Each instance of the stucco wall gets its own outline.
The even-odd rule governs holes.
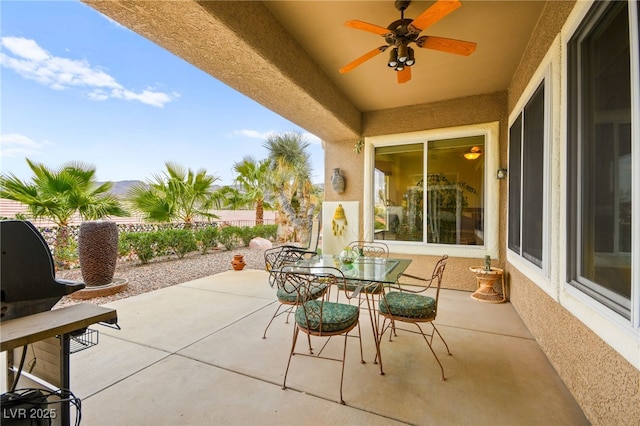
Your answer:
[[[491,122],[500,121],[500,150],[501,164],[506,164],[507,133],[506,92],[498,92],[493,94],[480,95],[404,108],[393,109],[363,113],[363,135],[368,136],[376,136]],[[337,143],[326,142],[330,145],[325,151],[325,180],[326,184],[325,197],[326,201],[357,200],[363,205],[364,183],[364,153],[357,154],[352,150],[357,140],[350,140]],[[476,259],[454,257],[449,260],[442,285],[446,288],[474,291],[477,287],[475,279],[469,270],[469,266],[478,266],[482,262]],[[429,276],[438,257],[413,255],[393,252],[413,261],[407,273],[423,276]],[[345,192],[337,195],[329,185],[334,167],[340,167],[347,182]],[[494,266],[504,266],[504,232],[500,231],[499,240],[500,254]],[[502,181],[500,187],[500,199],[506,199],[506,185]],[[500,222],[504,222],[505,209],[503,202],[500,206]],[[361,228],[360,235],[364,234]]]
[[[640,372],[603,340],[511,264],[506,264],[507,276],[510,286],[510,298],[511,302],[591,422],[595,425],[637,425],[640,418]],[[508,97],[509,112],[513,109],[539,65],[562,28],[575,5],[575,1],[553,1],[547,3],[510,86]],[[554,140],[554,144],[561,144],[563,140]],[[565,182],[555,182],[556,186]]]
[[[640,371],[635,368],[600,338],[515,268],[508,266],[511,289],[511,302],[539,344],[562,379],[574,396],[588,418],[595,425],[637,425],[640,418]]]

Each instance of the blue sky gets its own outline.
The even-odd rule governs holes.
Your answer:
[[[314,183],[322,182],[324,155],[318,138],[232,89],[188,63],[78,1],[12,1],[0,0],[0,170],[26,180],[33,176],[24,158],[55,168],[69,161],[78,161],[95,165],[99,181],[145,180],[165,170],[165,161],[171,161],[194,170],[203,168],[220,178],[218,184],[230,184],[234,177],[233,164],[250,155],[259,160],[268,156],[262,144],[268,134],[295,131],[302,133],[309,142]]]

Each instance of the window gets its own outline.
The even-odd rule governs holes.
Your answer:
[[[485,158],[486,146],[484,134],[454,138],[425,140],[417,143],[376,146],[374,152],[373,190],[374,194],[374,234],[376,239],[454,245],[484,245],[484,230]]]
[[[547,236],[545,214],[546,203],[545,192],[546,183],[545,172],[545,155],[547,142],[545,120],[545,86],[543,81],[537,89],[511,126],[509,132],[509,200],[508,223],[508,248],[538,267],[542,268],[545,261],[545,234]]]
[[[632,244],[632,221],[631,126],[632,108],[629,15],[628,2],[595,3],[568,44],[569,150],[569,197],[568,202],[569,282],[573,285],[624,317],[631,318],[632,276],[631,272]]]

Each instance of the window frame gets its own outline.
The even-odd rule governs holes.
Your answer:
[[[485,215],[485,238],[484,245],[463,245],[427,243],[423,241],[419,242],[384,240],[389,246],[391,252],[426,255],[440,255],[446,253],[452,256],[479,258],[489,255],[494,258],[498,258],[499,228],[499,202],[500,198],[499,183],[496,177],[499,161],[499,122],[492,122],[473,125],[370,137],[365,137],[364,162],[363,232],[364,239],[373,240],[374,234],[374,192],[375,148],[384,146],[403,145],[415,143],[425,143],[425,163],[428,156],[427,145],[428,141],[475,136],[484,136],[485,142],[485,149],[483,155],[485,163],[484,176],[485,188],[484,197]]]
[[[552,228],[551,223],[552,209],[551,170],[553,165],[551,141],[553,140],[553,125],[552,114],[554,96],[553,95],[556,79],[552,78],[552,65],[547,58],[542,64],[539,70],[529,83],[509,117],[508,124],[508,131],[509,139],[507,151],[508,158],[510,158],[511,148],[511,128],[517,119],[523,114],[525,109],[537,91],[540,85],[544,83],[544,123],[543,160],[544,164],[543,177],[543,197],[542,261],[540,266],[523,255],[522,241],[523,213],[524,208],[523,203],[522,184],[524,169],[523,152],[521,146],[520,157],[520,197],[519,201],[520,209],[520,254],[510,248],[510,209],[513,201],[508,196],[506,221],[505,225],[507,260],[520,266],[525,265],[527,269],[533,270],[546,281],[551,278],[551,257],[552,249],[551,240]],[[506,193],[510,194],[510,182]],[[526,117],[521,124],[526,125]],[[524,125],[520,132],[524,135]]]
[[[583,102],[582,97],[581,81],[582,73],[571,76],[572,69],[580,66],[581,42],[591,35],[604,15],[612,7],[618,7],[619,3],[614,6],[610,3],[595,3],[587,12],[571,36],[567,38],[566,45],[567,65],[566,69],[567,77],[567,174],[567,208],[569,216],[574,216],[579,219],[583,214],[581,198],[582,182],[580,177],[582,168],[581,161],[582,150],[581,133],[583,129],[581,123],[584,118],[581,106]],[[567,224],[567,270],[566,279],[567,285],[591,298],[604,309],[611,311],[630,321],[637,323],[637,305],[634,309],[634,292],[637,299],[637,278],[634,286],[633,271],[632,269],[631,295],[628,301],[628,309],[626,298],[616,294],[607,288],[591,281],[581,275],[581,253],[582,241],[580,220],[575,220]],[[634,137],[634,131],[633,114],[634,100],[632,92],[631,97],[631,112],[630,117],[632,129],[632,142]],[[632,52],[632,43],[630,39],[630,68],[633,61]],[[632,3],[627,3],[630,18],[632,14]],[[629,37],[633,39],[631,22],[629,22]],[[633,86],[633,68],[630,72],[631,81],[629,85]],[[634,257],[634,246],[630,255]],[[633,186],[631,191],[638,191]],[[632,206],[637,205],[632,199]],[[637,223],[632,220],[632,224]]]
[[[553,177],[559,181],[554,185],[559,187],[561,206],[559,214],[559,230],[554,232],[560,252],[556,255],[560,261],[557,277],[560,286],[554,290],[554,298],[569,312],[589,328],[635,367],[640,369],[640,352],[637,345],[640,340],[640,268],[632,268],[631,319],[627,319],[608,308],[598,301],[572,285],[567,281],[570,274],[569,252],[572,235],[563,229],[570,219],[570,207],[565,201],[569,197],[572,175],[568,167],[569,163],[568,139],[569,135],[569,115],[568,111],[569,99],[568,43],[586,18],[595,1],[577,2],[559,35],[560,45],[557,49],[561,62],[561,79],[562,83],[559,106],[561,116],[559,138],[562,146],[561,165]],[[629,18],[631,70],[631,113],[632,141],[640,140],[640,4],[630,0]],[[635,185],[632,189],[632,206],[637,207],[632,210],[632,265],[640,265],[640,185]],[[640,152],[632,147],[632,182],[640,182]],[[556,275],[552,274],[555,282]]]

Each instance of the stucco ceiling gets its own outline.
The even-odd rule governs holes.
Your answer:
[[[395,71],[387,66],[388,54],[382,53],[346,74],[339,74],[338,69],[372,49],[385,44],[383,37],[369,32],[352,29],[343,25],[345,21],[356,19],[384,27],[400,17],[400,13],[394,6],[394,1],[269,1],[264,3],[319,66],[360,111],[368,111],[391,108],[506,90],[544,5],[543,1],[492,1],[462,0],[462,6],[421,33],[421,35],[430,35],[477,42],[476,52],[467,57],[426,49],[416,49],[416,63],[412,68],[412,78],[408,83],[397,84]],[[435,1],[413,1],[405,12],[405,18],[415,18],[432,5]]]
[[[462,0],[462,6],[425,30],[421,34],[477,42],[477,51],[468,57],[424,49],[416,49],[416,63],[412,68],[412,79],[404,84],[397,84],[396,72],[386,66],[388,54],[382,53],[346,74],[340,74],[337,70],[358,57],[386,43],[380,35],[344,27],[346,21],[356,19],[385,27],[401,16],[393,1],[298,1],[118,0],[82,0],[96,9],[196,66],[209,74],[326,141],[346,141],[361,138],[364,113],[497,92],[507,89],[545,4],[541,1],[496,1]],[[432,1],[413,1],[405,12],[405,18],[415,18],[436,2]]]

